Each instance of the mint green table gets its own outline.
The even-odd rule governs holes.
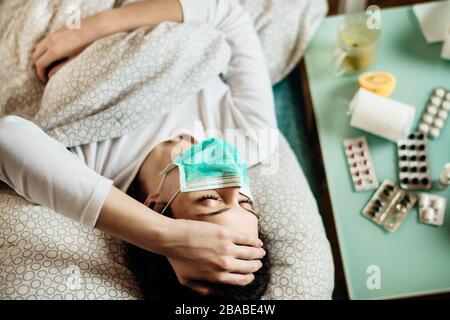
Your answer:
[[[369,144],[379,180],[389,179],[398,183],[396,148],[394,143],[350,127],[347,112],[349,102],[358,88],[356,76],[333,77],[331,59],[336,41],[337,26],[342,16],[326,18],[316,34],[305,55],[305,62],[324,165],[349,294],[352,299],[385,299],[437,293],[450,291],[450,202],[447,207],[446,220],[442,227],[433,227],[419,223],[417,207],[412,210],[396,233],[387,233],[360,214],[373,192],[355,192],[351,183],[342,148],[342,140],[349,137],[366,136]],[[420,117],[432,89],[439,86],[450,89],[450,62],[440,59],[441,44],[427,44],[410,6],[382,11],[382,28],[377,60],[370,70],[383,70],[393,72],[397,77],[397,87],[391,98],[398,100],[416,107],[416,121]],[[432,178],[437,179],[445,163],[450,162],[450,122],[439,139],[430,141],[430,157]],[[367,282],[368,277],[367,268],[373,264],[380,269],[381,289],[368,289]],[[445,197],[450,200],[450,189],[439,192],[433,189],[431,192]]]

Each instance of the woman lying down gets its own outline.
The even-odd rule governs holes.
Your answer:
[[[271,153],[266,139],[262,140],[252,133],[258,130],[272,131],[276,129],[272,90],[262,50],[251,20],[237,0],[153,0],[140,2],[102,12],[82,20],[81,30],[62,29],[42,40],[37,46],[32,58],[36,66],[38,77],[44,82],[95,40],[119,32],[128,31],[145,26],[154,26],[163,21],[207,23],[223,32],[233,52],[227,72],[207,83],[202,91],[166,115],[154,121],[135,133],[114,139],[68,149],[47,135],[33,123],[15,116],[0,118],[0,179],[29,201],[43,205],[76,221],[114,235],[131,244],[128,251],[128,264],[136,277],[146,298],[202,298],[257,299],[263,295],[269,280],[269,264],[267,250],[258,232],[258,218],[253,209],[246,167],[269,158]],[[234,139],[221,140],[216,136],[231,132]]]

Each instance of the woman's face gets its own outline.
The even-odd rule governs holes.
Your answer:
[[[233,187],[226,188],[202,191],[179,193],[172,203],[171,208],[172,213],[176,219],[185,219],[205,221],[218,224],[236,231],[248,234],[258,238],[258,220],[253,208],[251,200],[245,196],[239,193],[239,188]]]
[[[192,192],[180,192],[171,203],[170,207],[174,218],[179,219],[200,220],[215,223],[242,233],[246,233],[254,237],[258,237],[258,221],[257,217],[254,213],[251,201],[245,196],[239,193],[239,188],[231,188],[226,188]],[[179,171],[176,167],[167,174],[159,191],[159,194],[151,193],[158,189],[158,185],[161,179],[159,172],[164,168],[183,152],[192,147],[192,142],[182,140],[180,141],[170,141],[162,143],[152,151],[141,168],[141,182],[147,186],[146,188],[152,195],[146,200],[158,204],[154,209],[159,212],[164,208],[163,202],[167,203],[180,188],[179,181]]]

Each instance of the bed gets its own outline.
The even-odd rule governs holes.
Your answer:
[[[0,185],[0,299],[141,299],[141,294],[124,258],[124,243],[108,234],[81,226],[41,206],[30,204],[4,185]],[[251,168],[249,173],[261,230],[268,237],[273,267],[270,284],[263,299],[330,299],[333,288],[333,265],[329,243],[326,237],[316,202],[295,153],[286,140],[281,138],[279,157],[273,159],[282,170],[275,177],[261,175],[264,165]],[[304,28],[308,16],[316,19],[325,12],[312,14],[312,1],[292,1],[302,8],[302,16],[289,21],[303,21],[301,26],[297,26],[295,36],[288,41],[289,47],[272,41],[274,33],[280,32],[280,24],[269,23],[281,13],[279,1],[248,1],[241,1],[252,13],[267,53],[273,84],[284,78],[295,65],[314,30]],[[0,115],[13,114],[12,102],[25,102],[35,94],[39,95],[39,90],[26,63],[28,56],[24,54],[16,59],[19,66],[25,61],[25,71],[22,78],[17,75],[18,66],[11,67],[11,60],[3,61],[4,72],[1,81]],[[291,76],[274,87],[278,119],[281,131],[285,133],[301,162],[306,163],[299,131],[292,131],[294,123],[290,115],[296,112],[297,99]],[[3,46],[0,50],[9,58],[14,50]],[[276,56],[272,45],[281,45]],[[34,98],[30,107],[39,107]],[[76,140],[63,140],[68,146]],[[0,16],[0,23],[5,23],[5,16]],[[37,1],[30,1],[31,5],[39,5]],[[104,5],[110,5],[109,1],[104,1]],[[272,55],[286,59],[277,59]],[[14,6],[20,5],[19,0]]]

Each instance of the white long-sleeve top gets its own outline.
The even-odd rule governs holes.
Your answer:
[[[206,138],[219,136],[228,140],[237,145],[242,157],[251,165],[266,159],[273,149],[267,145],[267,133],[276,132],[276,124],[272,89],[262,49],[251,19],[241,6],[237,0],[180,0],[184,22],[205,22],[223,32],[231,48],[232,53],[228,70],[219,77],[212,80],[196,95],[164,116],[147,125],[142,129],[132,134],[118,138],[67,149],[31,122],[15,116],[0,117],[0,179],[29,201],[43,205],[89,227],[94,227],[101,208],[113,184],[123,191],[127,190],[149,152],[159,143],[171,139],[180,134],[189,134],[199,141]],[[246,128],[257,130],[252,132],[245,132]]]

